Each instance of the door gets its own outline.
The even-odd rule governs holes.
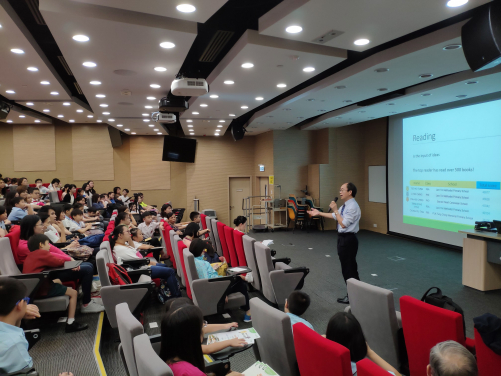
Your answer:
[[[235,218],[240,215],[244,215],[242,207],[243,199],[251,196],[250,191],[250,177],[229,177],[230,217],[230,225],[231,227]]]

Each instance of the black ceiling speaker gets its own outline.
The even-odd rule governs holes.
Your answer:
[[[471,69],[476,72],[494,67],[501,63],[501,1],[494,1],[484,8],[464,25],[461,32],[463,48],[466,59]]]
[[[235,121],[233,125],[232,123],[231,132],[231,133],[235,141],[241,140],[244,137],[245,133],[245,129],[243,125],[241,124],[235,124]]]

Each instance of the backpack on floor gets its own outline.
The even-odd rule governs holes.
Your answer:
[[[112,263],[107,263],[108,271],[109,278],[112,285],[125,285],[132,284],[131,278],[129,276],[127,272],[122,266]]]
[[[464,312],[458,304],[454,303],[452,299],[442,294],[442,290],[437,287],[432,287],[427,290],[423,296],[421,300],[422,301],[431,305],[449,310],[455,312],[460,313],[463,319],[463,327],[466,336],[465,327]],[[437,289],[437,292],[428,294],[432,289]]]

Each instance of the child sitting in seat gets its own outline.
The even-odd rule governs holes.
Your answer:
[[[49,268],[61,267],[64,266],[65,261],[55,256],[50,253],[50,244],[49,239],[46,235],[40,234],[34,234],[28,241],[28,247],[30,251],[23,265],[23,274],[35,273],[39,273]],[[70,299],[68,307],[68,317],[65,331],[67,333],[79,331],[87,329],[88,325],[79,323],[75,321],[75,314],[78,294],[76,290],[58,283],[55,283],[51,280],[45,279],[46,283],[39,289],[38,295],[43,298],[47,298],[67,295]],[[57,277],[57,271],[53,274]],[[76,270],[80,267],[78,267],[72,270]]]
[[[160,223],[156,221],[153,221],[153,218],[156,217],[156,213],[149,211],[144,211],[141,216],[143,220],[143,222],[138,225],[138,227],[142,232],[144,234],[145,238],[152,238],[156,229],[158,228]],[[155,240],[159,243],[155,246],[160,246],[158,239]]]
[[[25,217],[27,214],[31,215],[35,214],[32,206],[27,204],[24,198],[20,197],[13,197],[15,198],[11,201],[13,206],[8,218],[9,221],[18,221]]]
[[[304,314],[310,305],[311,301],[309,295],[299,290],[297,290],[292,292],[286,300],[284,310],[285,313],[290,317],[291,325],[292,326],[297,323],[302,323],[310,328],[314,330],[313,326],[306,320],[300,317],[300,316]]]
[[[206,234],[210,232],[210,229],[201,229],[201,218],[200,213],[196,212],[191,212],[190,214],[190,218],[192,222],[197,224],[199,227],[198,235],[199,237]]]

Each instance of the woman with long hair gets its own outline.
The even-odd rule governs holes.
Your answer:
[[[93,194],[96,194],[96,192],[94,188],[94,182],[92,181],[88,181],[87,183],[89,188],[89,192]]]
[[[245,232],[246,222],[247,222],[247,218],[243,216],[237,216],[234,221],[235,229],[243,233]]]

